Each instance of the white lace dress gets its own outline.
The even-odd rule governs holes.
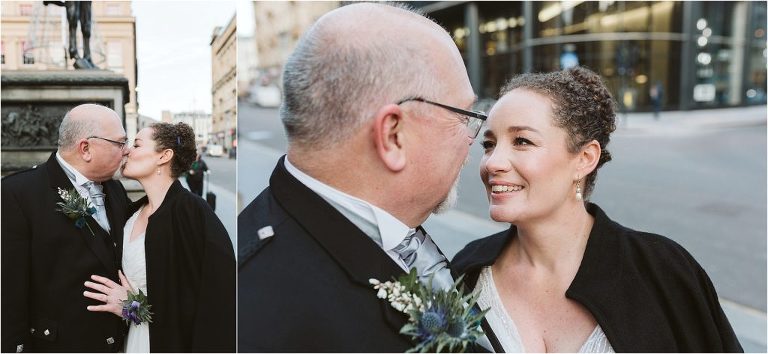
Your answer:
[[[128,220],[125,226],[124,231],[122,265],[124,274],[133,288],[137,291],[140,289],[148,295],[146,271],[145,250],[145,232],[132,241],[129,241],[133,228],[135,222],[144,207],[142,207]],[[150,347],[150,342],[149,323],[144,323],[137,325],[131,323],[126,342],[125,353],[149,353]]]
[[[525,350],[522,340],[512,319],[508,315],[493,281],[492,272],[491,267],[484,267],[481,272],[477,282],[476,291],[480,291],[480,295],[477,302],[481,309],[492,309],[486,314],[486,318],[506,353],[523,353]],[[601,328],[598,324],[591,334],[578,351],[580,353],[613,353],[615,352]]]

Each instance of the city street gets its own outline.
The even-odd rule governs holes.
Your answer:
[[[236,160],[225,157],[209,157],[205,156],[203,159],[209,167],[210,190],[217,195],[217,200],[216,213],[226,228],[233,243],[233,247],[237,250],[236,243],[236,200],[235,196],[236,190]]]
[[[711,125],[704,126],[696,121],[698,112],[676,112],[662,115],[661,121],[655,121],[647,114],[631,114],[625,117],[608,147],[614,157],[600,171],[592,201],[601,206],[611,218],[628,227],[664,235],[680,243],[696,258],[712,279],[724,308],[746,351],[763,353],[766,349],[766,139],[765,106],[714,111]],[[286,142],[276,109],[262,109],[241,102],[239,106],[239,210],[250,202],[268,183],[268,179],[276,161],[285,152]],[[424,226],[450,258],[469,241],[508,228],[490,220],[487,214],[487,199],[478,175],[481,146],[477,143],[471,147],[470,160],[462,172],[458,206],[445,214],[431,217]],[[745,116],[754,117],[743,124],[722,124],[732,117],[734,121]]]

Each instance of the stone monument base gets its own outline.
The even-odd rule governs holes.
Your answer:
[[[128,81],[125,77],[110,71],[102,70],[64,70],[60,71],[4,71],[1,76],[2,90],[1,94],[2,104],[1,110],[2,122],[2,175],[29,168],[47,160],[51,152],[56,150],[58,138],[58,128],[65,113],[75,106],[85,103],[95,103],[109,107],[117,112],[125,127],[125,105],[130,100]]]

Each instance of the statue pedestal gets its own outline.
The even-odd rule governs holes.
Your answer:
[[[130,100],[128,80],[124,77],[111,71],[101,70],[73,70],[69,71],[4,71],[1,76],[2,92],[2,106],[0,110],[2,118],[2,175],[25,169],[46,161],[51,152],[57,150],[58,128],[66,112],[78,105],[86,103],[94,103],[103,105],[115,110],[122,119],[123,126],[125,126],[125,104]]]

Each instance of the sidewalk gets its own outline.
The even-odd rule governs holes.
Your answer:
[[[617,129],[615,133],[621,135],[641,135],[645,134],[664,135],[690,134],[701,132],[714,131],[718,129],[748,126],[766,125],[768,111],[765,105],[757,106],[687,111],[670,111],[660,112],[658,119],[654,118],[653,113],[625,113],[617,112]]]

